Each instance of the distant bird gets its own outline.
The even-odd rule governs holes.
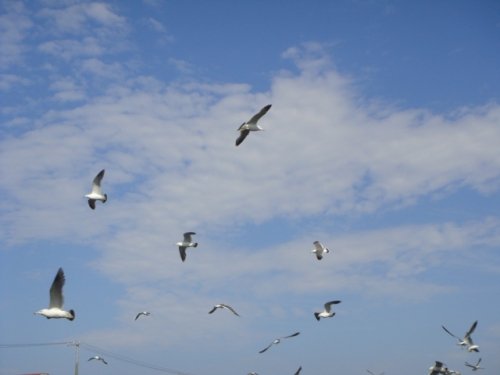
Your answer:
[[[301,365],[294,374],[295,375],[299,375],[302,369]]]
[[[207,313],[211,314],[217,310],[219,308],[223,309],[227,309],[231,311],[231,312],[237,316],[240,316],[232,307],[226,304],[217,304]]]
[[[480,369],[484,369],[484,368],[479,366],[480,363],[482,359],[480,357],[475,365],[473,365],[467,362],[465,362],[465,366],[472,368],[472,371],[476,371]]]
[[[63,269],[59,268],[57,273],[54,279],[50,289],[50,296],[49,309],[45,308],[33,313],[44,316],[49,319],[54,318],[65,318],[71,321],[75,319],[75,314],[74,310],[67,311],[63,310],[64,299],[62,291],[63,287],[65,283],[65,277]]]
[[[320,318],[329,318],[334,316],[335,314],[336,313],[332,311],[332,305],[335,304],[341,303],[341,301],[339,300],[335,300],[325,303],[323,312],[314,312],[315,319],[316,318],[319,322]]]
[[[259,374],[255,372],[252,372],[248,373],[248,375],[257,375]]]
[[[258,131],[265,130],[261,126],[257,124],[260,118],[268,112],[272,105],[270,104],[264,107],[248,121],[243,123],[237,130],[240,131],[240,135],[236,140],[236,146],[240,145],[248,135],[250,131]]]
[[[186,249],[189,247],[197,247],[199,243],[193,242],[192,243],[192,238],[191,236],[197,234],[194,232],[187,232],[182,236],[184,237],[183,241],[175,243],[179,246],[179,250],[182,261],[184,262],[186,258]]]
[[[477,325],[478,321],[475,321],[471,326],[462,339],[452,333],[442,325],[442,328],[450,335],[458,340],[458,344],[462,347],[466,347],[469,352],[479,352],[479,346],[474,344],[471,335],[474,331]]]
[[[435,361],[435,364],[429,368],[429,375],[438,375],[442,374],[446,375],[448,373],[448,369],[447,368],[443,363],[439,361]]]
[[[151,314],[151,313],[147,311],[143,311],[141,312],[140,312],[136,315],[135,320],[136,320],[142,315],[146,316],[150,316]]]
[[[95,360],[97,360],[102,362],[106,365],[108,364],[104,359],[104,358],[98,355],[96,355],[94,356],[89,358],[88,361]]]
[[[375,375],[373,372],[367,369],[366,371],[370,374],[373,375]],[[382,372],[378,375],[384,375],[384,372]]]
[[[294,337],[300,334],[300,332],[298,332],[291,334],[291,335],[279,338],[278,338],[274,340],[265,348],[260,351],[259,352],[259,353],[263,353],[269,349],[272,345],[276,345],[280,343],[282,339]]]
[[[104,168],[96,175],[93,181],[92,186],[92,192],[84,196],[88,198],[88,204],[90,208],[94,210],[95,208],[95,202],[98,200],[103,202],[104,204],[107,200],[107,194],[102,194],[101,183],[105,172]]]
[[[318,260],[321,260],[323,257],[323,255],[330,252],[331,251],[318,241],[314,241],[313,244],[314,244],[314,248],[311,253],[315,253]]]

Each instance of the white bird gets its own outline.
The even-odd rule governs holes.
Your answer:
[[[95,360],[97,360],[102,362],[106,365],[108,364],[104,359],[104,358],[98,355],[96,355],[94,356],[89,358],[88,361]]]
[[[296,333],[284,337],[278,338],[274,340],[265,348],[260,351],[259,352],[259,353],[263,353],[269,349],[272,345],[276,345],[280,343],[282,339],[294,337],[300,334],[300,332],[296,332]]]
[[[185,232],[183,236],[183,241],[175,243],[179,246],[179,250],[182,261],[184,262],[186,258],[186,251],[187,247],[197,247],[199,243],[193,242],[192,243],[192,238],[191,236],[197,234],[194,232]]]
[[[140,312],[136,315],[135,320],[136,320],[142,315],[146,316],[150,316],[151,314],[151,313],[147,311],[143,311],[141,312]]]
[[[323,255],[330,252],[331,251],[318,241],[314,241],[313,244],[314,244],[314,248],[311,253],[315,253],[318,260],[321,260],[323,257]]]
[[[237,316],[240,316],[232,307],[226,304],[217,304],[207,313],[211,314],[217,310],[219,308],[223,309],[227,309],[231,311],[231,312]]]
[[[88,204],[91,209],[95,209],[95,202],[98,200],[103,202],[104,204],[107,200],[107,194],[103,194],[102,191],[101,186],[101,182],[105,172],[104,168],[96,175],[93,181],[92,186],[92,192],[84,196],[89,199],[88,200]]]
[[[333,304],[337,304],[341,302],[340,300],[335,300],[325,303],[323,312],[314,312],[315,319],[316,318],[319,322],[320,318],[329,318],[334,316],[335,314],[336,313],[332,311],[332,306]]]
[[[475,365],[469,364],[471,363],[465,362],[465,364],[466,366],[472,368],[472,371],[476,371],[480,369],[484,369],[484,368],[479,366],[480,363],[482,359],[480,357]]]
[[[447,368],[443,363],[439,361],[435,361],[435,364],[429,368],[429,375],[435,375],[446,374],[448,373],[448,369]]]
[[[452,333],[442,325],[442,328],[450,335],[458,340],[458,344],[462,347],[466,347],[469,352],[479,352],[479,346],[474,344],[471,335],[474,331],[477,325],[478,321],[475,321],[471,326],[462,339]]]
[[[367,369],[366,371],[370,374],[373,375],[375,375],[373,372]],[[378,375],[384,375],[384,372],[382,372]]]
[[[240,133],[239,137],[236,140],[236,146],[240,145],[248,135],[250,131],[259,131],[264,130],[258,123],[259,119],[263,116],[268,112],[272,105],[270,104],[265,106],[247,122],[245,122],[237,129]]]
[[[55,318],[63,318],[67,319],[71,321],[75,319],[75,313],[72,309],[68,311],[63,310],[64,298],[62,291],[65,281],[65,277],[63,269],[59,268],[57,273],[54,279],[50,289],[50,297],[49,308],[45,308],[33,313],[44,316],[48,319]]]

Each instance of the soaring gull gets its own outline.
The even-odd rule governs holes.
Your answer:
[[[323,312],[314,312],[315,319],[316,318],[319,322],[320,318],[329,318],[334,316],[335,315],[335,311],[334,313],[331,308],[333,304],[337,304],[341,302],[340,300],[335,300],[325,303]]]
[[[471,364],[466,361],[465,364],[465,366],[472,368],[472,371],[476,371],[480,369],[484,369],[484,368],[479,366],[480,363],[482,359],[480,357],[475,365]]]
[[[67,319],[71,321],[75,319],[75,314],[74,310],[67,311],[63,310],[64,298],[62,291],[65,281],[65,277],[63,269],[59,268],[57,273],[54,279],[50,289],[50,297],[49,308],[45,308],[33,313],[44,316],[48,319],[55,318],[63,318]]]
[[[247,122],[245,122],[237,129],[240,133],[239,137],[236,140],[236,146],[240,145],[248,135],[250,131],[259,131],[264,130],[258,123],[259,119],[263,116],[268,112],[272,105],[270,104],[265,106]]]
[[[285,337],[278,338],[274,340],[265,348],[260,351],[259,352],[259,353],[263,353],[269,349],[272,345],[276,345],[280,343],[282,338],[283,339],[294,337],[299,335],[300,333],[299,331],[288,336],[283,336]]]
[[[232,307],[226,304],[217,304],[207,313],[211,314],[216,311],[216,310],[220,308],[221,309],[227,309],[231,311],[231,312],[237,316],[240,316]]]
[[[143,312],[139,312],[136,316],[134,320],[136,320],[142,315],[146,316],[150,316],[151,314],[150,312],[146,311],[141,311]]]
[[[183,236],[183,241],[175,243],[179,246],[179,250],[182,261],[184,262],[186,258],[186,249],[189,247],[197,247],[199,243],[195,242],[192,242],[192,235],[193,235],[197,234],[194,232],[185,232]]]
[[[321,260],[323,257],[323,255],[330,252],[331,251],[318,241],[314,241],[313,244],[314,244],[314,248],[311,253],[315,253],[318,260]]]
[[[92,192],[84,196],[89,199],[88,200],[88,204],[91,209],[95,209],[95,202],[98,200],[103,202],[104,204],[107,200],[107,194],[102,194],[101,183],[105,172],[104,168],[96,175],[93,181],[92,186]]]
[[[457,344],[461,346],[462,347],[466,347],[469,352],[479,352],[479,346],[474,344],[471,335],[474,331],[477,325],[478,321],[475,321],[471,326],[464,336],[465,337],[461,338],[457,336],[450,332],[447,328],[442,325],[442,328],[450,335],[458,340]]]
[[[94,356],[89,358],[88,361],[95,360],[97,360],[102,362],[106,365],[108,364],[104,359],[104,358],[98,355],[96,355]]]

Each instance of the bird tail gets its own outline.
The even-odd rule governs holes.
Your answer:
[[[76,315],[75,311],[72,309],[70,311],[69,309],[69,313],[71,314],[71,316],[70,318],[67,318],[71,321],[73,321],[75,319]]]
[[[198,243],[194,243],[193,246],[193,247],[197,247],[198,245]]]
[[[105,198],[103,201],[104,204],[106,202],[108,197],[107,198],[107,194],[104,194],[104,198]]]
[[[317,312],[314,313],[315,318],[319,321],[320,320],[319,313]]]

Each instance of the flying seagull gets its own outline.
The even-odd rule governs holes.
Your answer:
[[[291,334],[291,335],[279,338],[278,338],[274,340],[265,348],[260,351],[259,352],[259,353],[263,353],[266,351],[273,345],[279,344],[281,341],[281,339],[289,338],[297,336],[301,333],[299,332],[298,332]]]
[[[301,365],[294,374],[295,375],[299,375],[302,369]]]
[[[106,365],[108,364],[104,359],[104,358],[98,355],[96,355],[94,356],[89,358],[88,361],[95,360],[97,360],[102,362]]]
[[[318,260],[320,260],[323,258],[323,254],[329,253],[331,251],[318,241],[314,241],[313,244],[314,244],[314,248],[311,253],[315,253]]]
[[[49,319],[54,318],[65,318],[71,321],[75,319],[75,314],[74,310],[67,311],[63,310],[64,299],[62,291],[65,281],[65,277],[63,269],[59,268],[57,273],[54,279],[50,289],[50,297],[49,308],[45,308],[33,313],[44,316]]]
[[[476,371],[480,369],[484,369],[484,368],[479,366],[480,363],[482,359],[480,357],[475,365],[469,364],[471,363],[465,362],[465,364],[466,366],[472,368],[472,371]]]
[[[237,316],[240,316],[232,307],[226,304],[217,304],[207,313],[211,314],[217,310],[219,308],[224,309],[224,308],[229,310],[234,314]]]
[[[259,119],[263,116],[268,112],[272,105],[270,104],[265,106],[247,122],[245,122],[237,129],[240,133],[239,137],[236,140],[236,146],[240,145],[248,135],[250,131],[257,131],[264,130],[258,123]]]
[[[367,369],[366,371],[370,374],[373,375],[375,375],[373,372]],[[384,372],[382,372],[378,375],[384,375]]]
[[[179,250],[182,261],[184,262],[186,258],[186,251],[187,247],[197,247],[199,243],[193,242],[192,243],[192,238],[191,236],[197,234],[194,232],[185,232],[183,236],[183,241],[175,243],[179,246]]]
[[[469,352],[479,352],[479,346],[474,344],[471,335],[474,331],[477,325],[478,321],[475,321],[471,326],[462,339],[452,333],[442,325],[442,328],[450,335],[458,340],[458,344],[462,347],[466,347]]]
[[[104,168],[96,175],[93,181],[92,186],[92,192],[84,196],[88,198],[88,204],[90,208],[94,210],[95,208],[95,202],[98,200],[103,202],[104,204],[107,200],[107,194],[103,194],[102,191],[101,186],[101,182],[105,172]]]
[[[448,373],[448,369],[443,363],[439,361],[435,361],[435,364],[429,368],[429,375],[435,375],[446,374]]]
[[[325,309],[321,312],[314,312],[315,319],[316,318],[319,322],[320,318],[329,318],[334,316],[335,315],[335,311],[334,313],[331,308],[333,304],[337,304],[341,302],[340,300],[335,300],[333,301],[332,301],[325,303],[324,307]]]
[[[147,311],[143,311],[141,312],[140,312],[136,315],[135,320],[136,320],[142,315],[146,316],[150,316],[151,314],[151,313]]]

